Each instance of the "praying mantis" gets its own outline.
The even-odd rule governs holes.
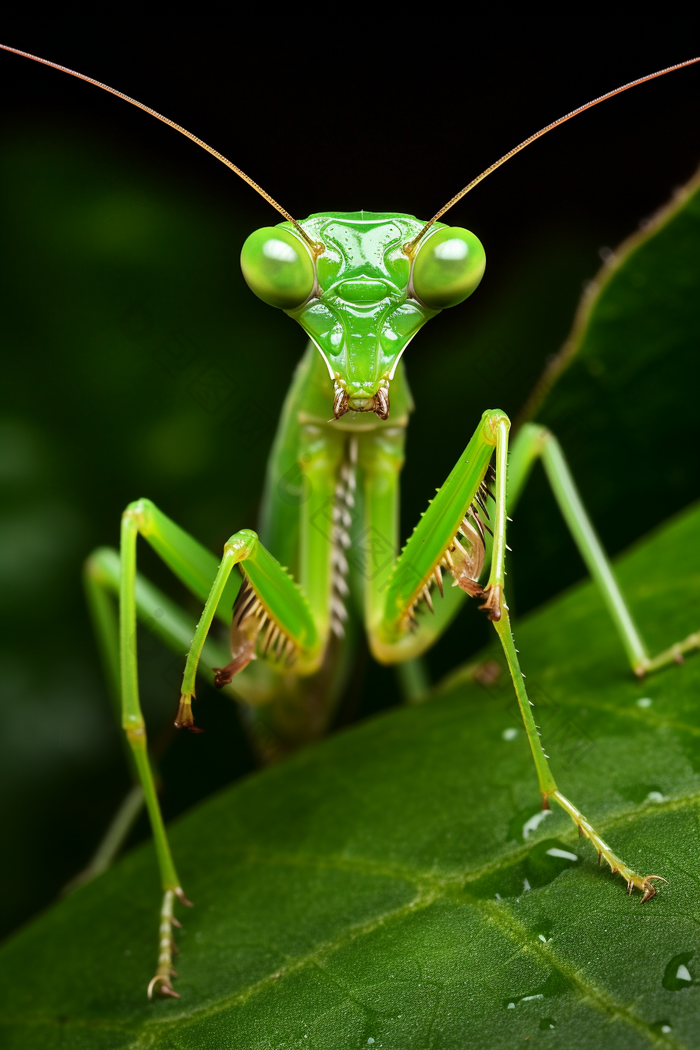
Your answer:
[[[252,235],[243,250],[244,273],[254,292],[298,320],[312,340],[287,401],[271,461],[261,538],[248,531],[231,538],[220,563],[146,500],[133,505],[125,512],[121,563],[105,553],[90,560],[91,595],[98,619],[108,595],[121,587],[122,630],[121,679],[125,689],[124,721],[151,814],[164,887],[158,969],[149,990],[172,996],[170,931],[175,897],[184,898],[169,850],[150,771],[138,698],[134,637],[137,614],[146,612],[151,596],[136,576],[135,543],[141,533],[205,606],[188,659],[177,723],[193,729],[192,702],[195,674],[215,615],[229,625],[233,608],[232,659],[217,671],[217,683],[242,701],[262,751],[283,750],[318,736],[326,724],[347,650],[343,638],[347,592],[358,593],[374,655],[385,663],[413,661],[434,642],[468,595],[481,600],[501,639],[521,708],[545,804],[554,797],[606,859],[647,900],[654,896],[653,876],[640,877],[622,862],[555,785],[541,747],[513,645],[504,590],[506,512],[515,503],[535,459],[540,455],[586,562],[602,589],[634,670],[642,672],[666,665],[698,643],[694,635],[649,661],[580,502],[555,438],[536,427],[524,428],[511,450],[510,477],[506,475],[509,422],[503,413],[487,412],[456,467],[412,535],[399,560],[387,563],[371,578],[345,569],[344,549],[359,545],[371,563],[381,564],[378,548],[397,548],[398,479],[411,400],[400,358],[419,327],[443,308],[455,306],[475,290],[483,271],[483,252],[477,239],[460,228],[439,225],[438,215],[427,226],[403,214],[318,215],[298,225],[284,210],[285,224]],[[296,506],[280,501],[278,483],[293,462],[300,464],[304,483]],[[102,623],[103,644],[108,647],[106,619]],[[168,625],[177,643],[177,622]]]

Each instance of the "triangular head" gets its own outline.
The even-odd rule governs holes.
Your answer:
[[[374,412],[383,420],[389,416],[389,387],[405,348],[424,323],[444,308],[456,305],[471,295],[480,282],[485,266],[485,252],[478,238],[466,229],[435,223],[414,248],[411,244],[425,226],[412,216],[398,213],[359,212],[314,214],[300,224],[315,247],[314,252],[290,222],[257,230],[246,241],[241,252],[241,265],[246,282],[260,299],[284,311],[300,323],[324,358],[333,387],[333,414],[337,418],[349,411]]]

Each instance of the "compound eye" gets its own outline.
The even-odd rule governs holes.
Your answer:
[[[416,254],[413,267],[413,287],[418,298],[429,308],[437,310],[455,306],[470,296],[479,285],[485,269],[485,251],[479,239],[468,230],[456,227],[445,227],[439,229],[420,245]]]
[[[310,295],[314,285],[314,266],[310,254],[301,239],[282,227],[265,227],[254,232],[246,239],[241,252],[241,266],[244,277],[251,290],[262,300],[271,306],[287,310],[300,306]]]

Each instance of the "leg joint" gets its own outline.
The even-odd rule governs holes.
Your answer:
[[[141,498],[129,504],[123,512],[123,519],[132,521],[143,535],[148,531],[148,526],[153,519],[153,513],[155,506],[151,500],[146,498]]]
[[[547,427],[538,423],[525,423],[518,433],[531,444],[533,451],[536,455],[542,455],[547,444],[552,440],[556,441],[551,430]]]
[[[146,730],[143,721],[130,720],[128,724],[123,724],[123,728],[126,734],[128,741],[132,748],[139,748],[145,750],[147,745]]]
[[[510,427],[510,418],[501,410],[496,409],[494,410],[488,410],[483,413],[481,422],[482,426],[482,432],[485,442],[495,446],[497,442],[497,433],[500,427],[505,425],[508,430]]]
[[[251,556],[258,544],[258,535],[253,530],[243,529],[230,537],[224,546],[224,556],[228,556],[235,555],[237,562]]]
[[[102,547],[95,549],[85,560],[83,568],[86,579],[104,588],[114,589],[114,585],[119,576],[119,553],[112,548]]]

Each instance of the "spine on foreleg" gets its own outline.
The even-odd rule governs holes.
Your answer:
[[[485,531],[491,531],[486,521],[489,517],[487,506],[489,498],[494,499],[488,484],[493,478],[493,469],[489,467],[487,473],[455,534],[446,546],[436,566],[416,593],[415,599],[407,611],[409,628],[416,628],[415,614],[418,604],[424,601],[430,610],[434,612],[430,588],[435,584],[442,595],[443,587],[442,573],[447,571],[453,578],[453,586],[458,586],[472,598],[482,598],[485,593],[479,581],[482,575],[486,557]]]
[[[231,630],[231,650],[232,660],[223,668],[214,668],[214,683],[217,688],[221,688],[231,682],[234,676],[246,667],[250,661],[257,658],[256,648],[262,656],[267,656],[277,661],[284,661],[286,665],[291,664],[296,653],[296,647],[293,642],[271,616],[256,593],[249,579],[243,570],[243,583],[233,607]],[[262,640],[258,647],[258,637]]]

